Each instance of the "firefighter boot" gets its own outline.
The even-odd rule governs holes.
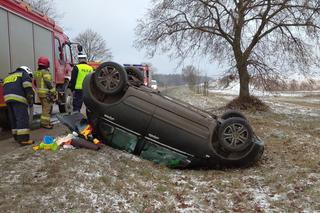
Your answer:
[[[31,145],[34,144],[34,141],[29,139],[30,140],[24,141],[19,142],[21,146]]]
[[[53,127],[53,125],[51,124],[41,124],[41,127],[47,129],[52,129]]]

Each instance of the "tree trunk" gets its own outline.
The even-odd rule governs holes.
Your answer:
[[[239,98],[241,99],[246,98],[250,96],[249,89],[249,85],[250,77],[247,68],[246,64],[241,66],[237,66],[238,68],[240,83],[240,87]]]

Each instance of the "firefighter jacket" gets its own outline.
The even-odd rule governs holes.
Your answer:
[[[33,98],[32,80],[30,77],[27,72],[21,69],[18,69],[8,74],[10,75],[4,79],[4,99],[6,103],[13,102],[20,102],[26,104],[26,105],[31,104],[30,99],[32,102]]]
[[[34,74],[35,83],[36,87],[36,91],[38,95],[40,98],[47,97],[47,95],[49,92],[55,94],[56,92],[55,88],[53,86],[52,80],[52,76],[49,70],[47,69],[40,69],[42,70],[37,70]]]
[[[73,68],[72,73],[71,80],[70,84],[71,90],[82,90],[82,84],[86,76],[93,71],[93,68],[84,62],[83,62],[81,63],[80,63]]]

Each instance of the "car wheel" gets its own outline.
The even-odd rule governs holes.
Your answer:
[[[253,133],[252,129],[246,120],[242,118],[237,117],[233,117],[225,120],[222,122],[219,128],[218,135],[219,140],[222,147],[227,150],[233,152],[238,152],[242,151],[248,147],[252,142]]]
[[[230,110],[226,111],[225,113],[222,113],[224,114],[220,117],[225,120],[226,119],[234,117],[242,118],[246,120],[247,120],[244,114],[238,111],[234,110]]]
[[[128,77],[128,82],[133,85],[138,86],[142,85],[144,81],[144,77],[142,72],[137,68],[132,66],[128,66],[130,67],[125,67],[126,72]]]
[[[59,112],[62,113],[69,113],[73,112],[73,94],[71,90],[72,89],[66,88],[66,90],[65,90],[63,95],[62,102],[63,103],[59,104]]]
[[[127,83],[127,75],[125,69],[120,65],[116,63],[112,62],[104,62],[97,68],[94,75],[94,79],[95,83],[99,90],[100,90],[107,95],[114,95],[122,91]]]

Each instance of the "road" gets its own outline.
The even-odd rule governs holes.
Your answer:
[[[32,122],[31,129],[31,133],[30,137],[38,143],[42,140],[45,135],[57,136],[62,135],[63,135],[68,132],[67,128],[61,124],[60,124],[55,115],[59,113],[58,107],[56,104],[53,108],[53,115],[51,119],[51,123],[55,124],[53,129],[46,129],[40,128],[40,120],[41,106],[39,106],[35,105],[34,110],[34,119],[36,119]],[[10,130],[2,130],[0,133],[0,155],[3,155],[12,151],[22,146],[15,142],[11,135],[11,134]]]

